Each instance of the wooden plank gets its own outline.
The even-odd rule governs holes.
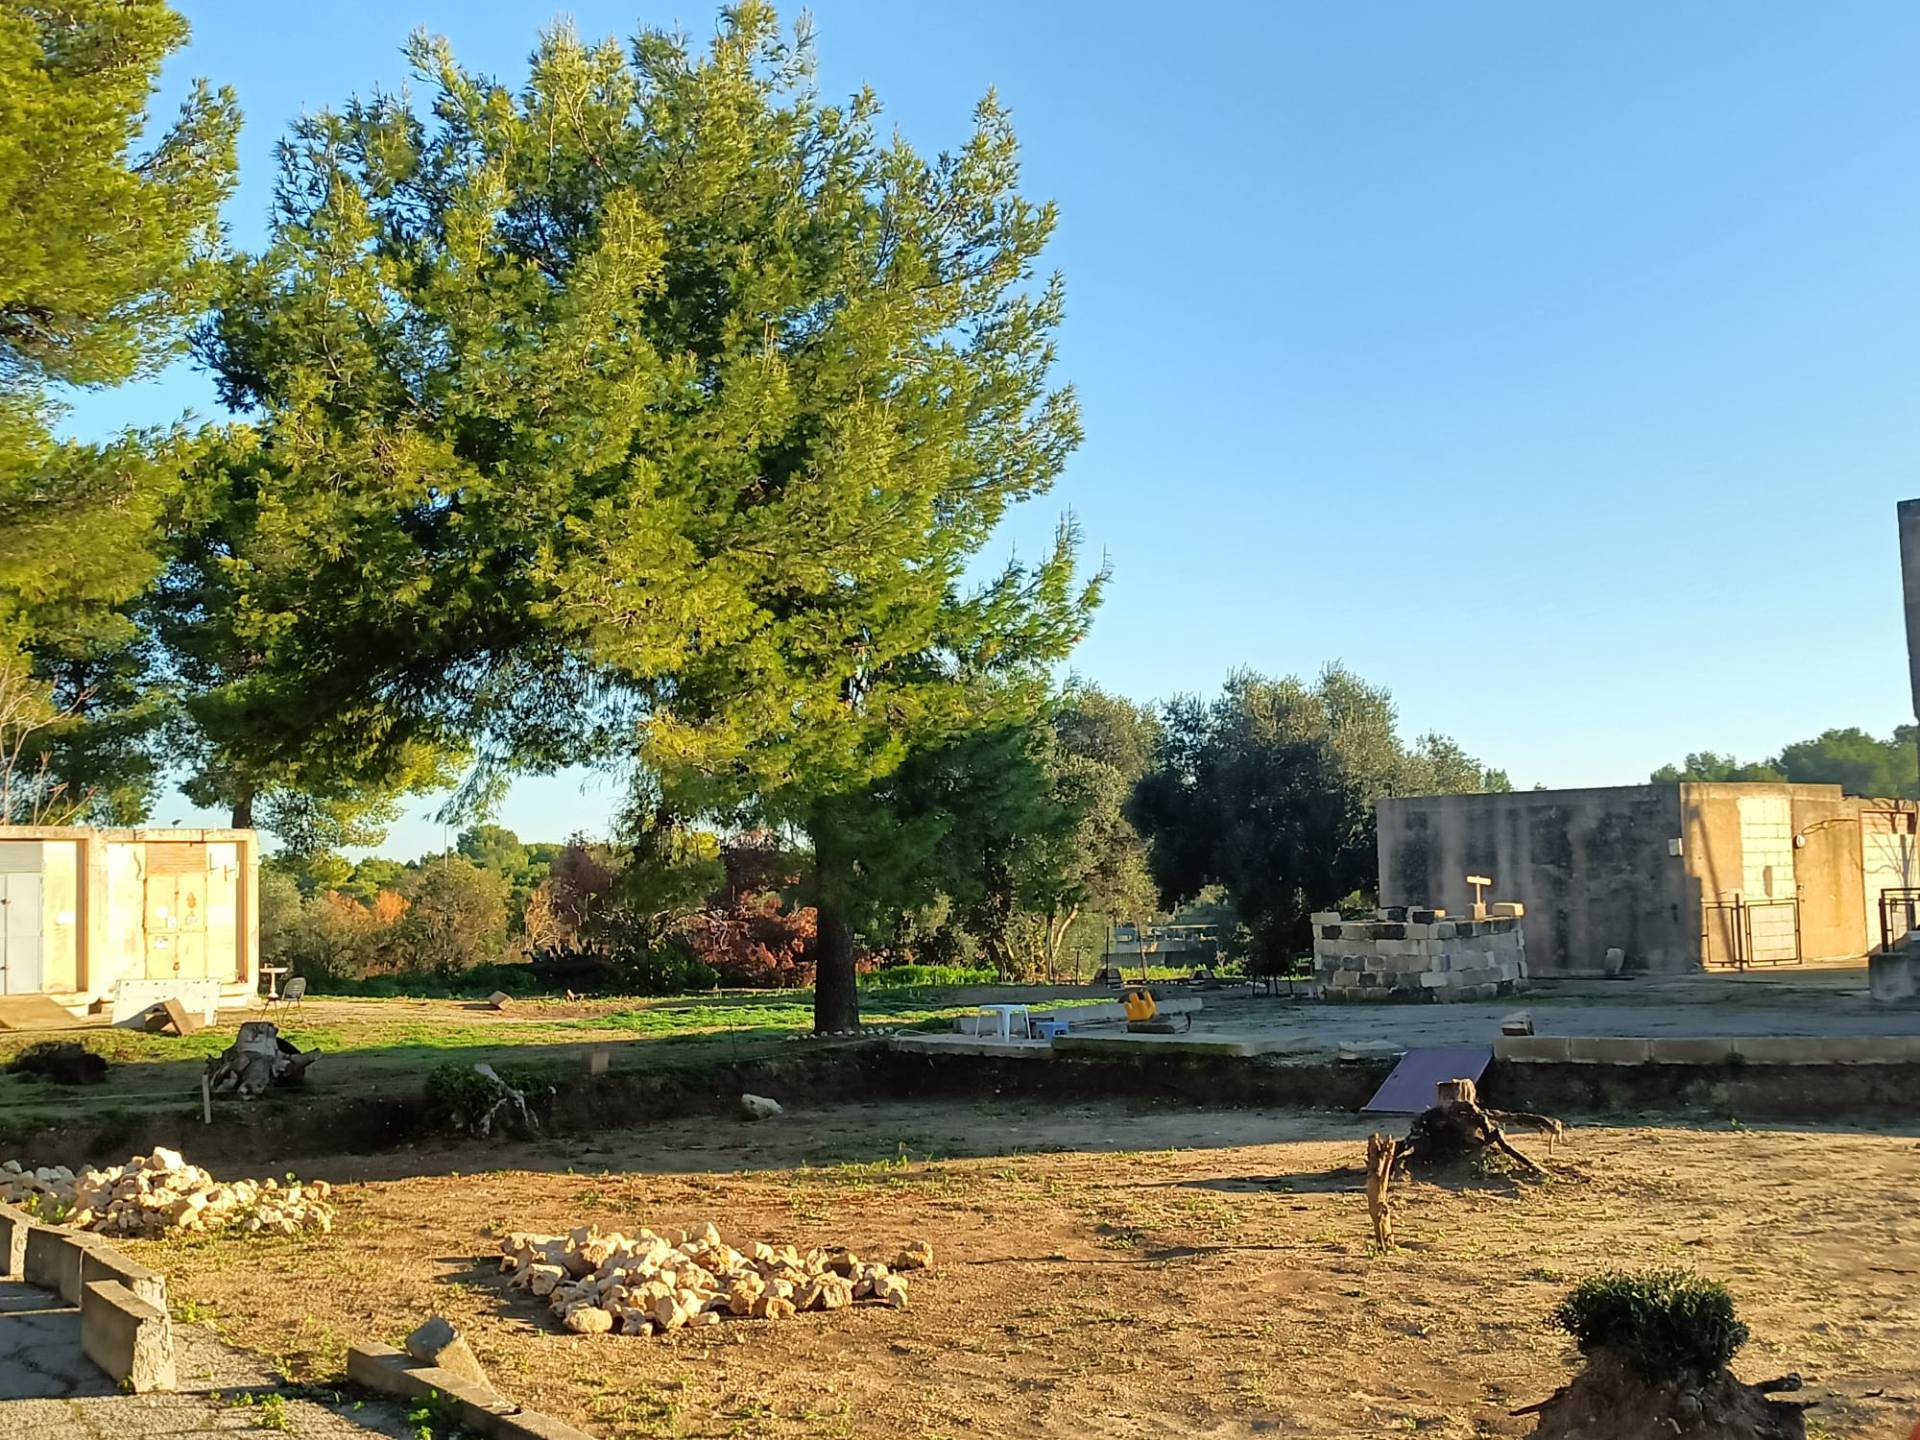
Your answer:
[[[32,1031],[71,1028],[84,1023],[62,1006],[44,995],[14,995],[0,997],[0,1030],[19,1031]]]
[[[146,855],[148,876],[195,874],[204,876],[208,868],[207,845],[198,843],[153,841],[148,843]]]

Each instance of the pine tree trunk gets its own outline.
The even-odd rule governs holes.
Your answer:
[[[815,1029],[819,1034],[854,1029],[859,1026],[859,999],[856,982],[854,940],[849,912],[849,898],[856,893],[855,865],[836,842],[837,834],[831,816],[823,812],[809,828],[814,845],[813,899],[816,907],[815,976]]]
[[[237,829],[250,829],[254,827],[253,811],[254,797],[252,790],[248,790],[235,797],[232,807],[231,827]]]
[[[815,995],[815,1029],[823,1033],[857,1028],[860,1020],[859,1001],[855,974],[853,933],[841,909],[834,903],[822,901],[817,912]]]

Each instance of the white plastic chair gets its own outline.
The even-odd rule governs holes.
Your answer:
[[[1016,1004],[988,1004],[979,1007],[978,1014],[980,1022],[992,1022],[993,1032],[1000,1041],[1007,1042],[1013,1038],[1012,1025],[1016,1014],[1019,1020],[1023,1039],[1033,1039],[1033,1032],[1029,1006]],[[983,1025],[976,1025],[976,1035],[985,1036],[988,1032]]]

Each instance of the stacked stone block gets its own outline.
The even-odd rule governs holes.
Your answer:
[[[1338,1001],[1444,1002],[1494,999],[1525,990],[1527,977],[1521,904],[1502,903],[1480,918],[1454,919],[1443,910],[1415,907],[1380,908],[1373,920],[1346,920],[1336,912],[1314,914],[1314,964],[1320,998]]]

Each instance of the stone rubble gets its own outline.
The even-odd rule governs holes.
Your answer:
[[[132,1157],[126,1164],[101,1170],[87,1169],[77,1174],[65,1167],[24,1168],[15,1160],[0,1166],[0,1199],[13,1204],[34,1204],[39,1213],[68,1226],[116,1236],[153,1237],[175,1231],[210,1232],[232,1229],[289,1235],[311,1230],[330,1233],[335,1215],[330,1186],[324,1181],[237,1180],[223,1183],[176,1152],[157,1146],[150,1155]]]
[[[726,1244],[712,1223],[674,1243],[644,1227],[632,1236],[584,1225],[560,1237],[515,1231],[501,1241],[501,1271],[510,1275],[507,1285],[545,1299],[566,1330],[577,1334],[662,1335],[687,1327],[717,1325],[728,1319],[785,1319],[803,1311],[840,1309],[858,1303],[904,1308],[908,1286],[901,1272],[932,1268],[932,1246],[923,1240],[905,1247],[890,1264],[863,1260],[849,1250],[808,1250],[751,1242],[745,1252]]]

